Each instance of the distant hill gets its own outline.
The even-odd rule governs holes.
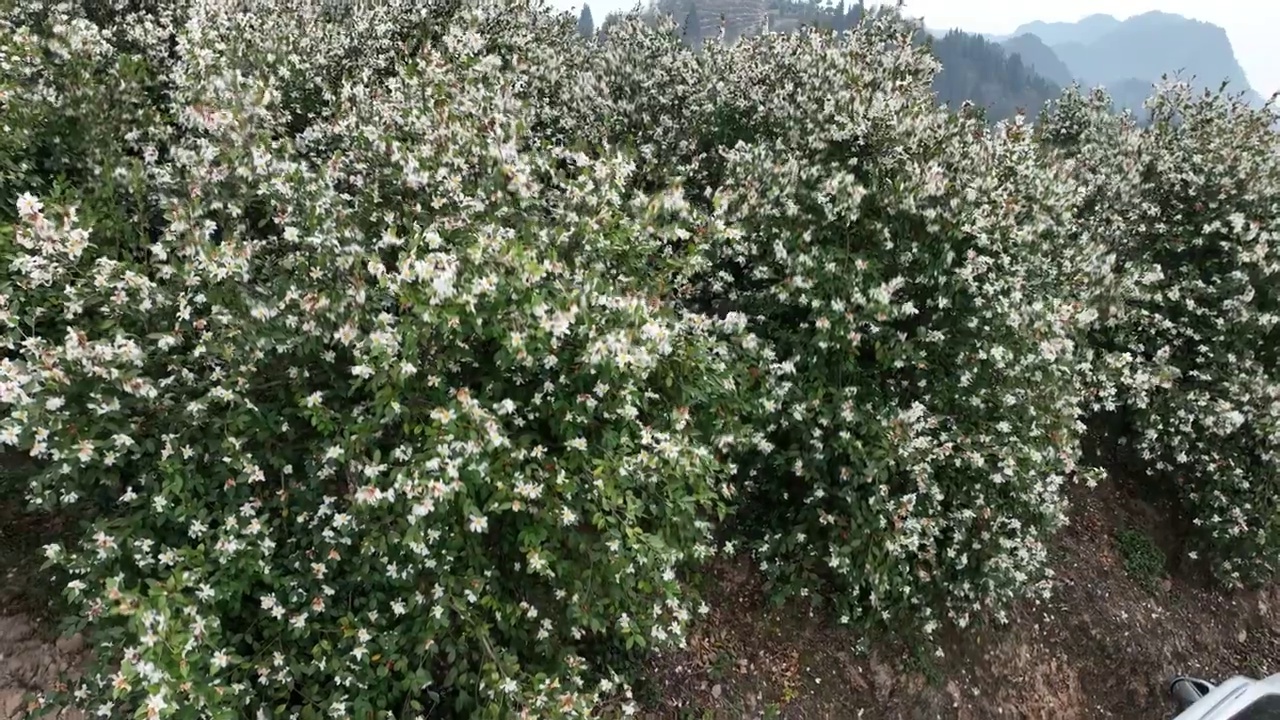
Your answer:
[[[1048,44],[1036,35],[1031,33],[1025,33],[1005,40],[1001,44],[1008,53],[1020,56],[1022,63],[1039,75],[1060,86],[1070,85],[1074,78],[1073,73]]]
[[[1068,43],[1079,43],[1086,44],[1094,41],[1117,28],[1122,23],[1112,16],[1104,14],[1093,14],[1073,23],[1036,21],[1019,26],[1010,37],[1016,37],[1028,34],[1034,35],[1051,47]]]
[[[1155,82],[1133,78],[1102,83],[1110,96],[1117,110],[1131,109],[1135,114],[1142,114],[1143,105],[1155,90]]]
[[[668,14],[675,19],[691,44],[698,45],[705,39],[717,38],[723,21],[727,41],[733,41],[742,36],[758,33],[764,24],[768,2],[764,0],[655,0],[649,4],[647,13]]]
[[[1153,10],[1121,21],[1108,15],[1091,15],[1075,23],[1032,22],[1019,27],[1004,43],[1011,51],[1018,52],[1043,75],[1061,83],[1061,71],[1043,50],[1048,48],[1069,71],[1069,76],[1087,86],[1106,85],[1119,107],[1137,108],[1150,93],[1151,87],[1162,75],[1179,73],[1199,87],[1217,89],[1225,79],[1229,90],[1244,91],[1251,102],[1261,105],[1262,98],[1250,88],[1224,29],[1213,24]],[[1036,47],[1027,35],[1037,37],[1045,48]]]
[[[1037,115],[1046,101],[1058,97],[1061,91],[1060,85],[1047,79],[1025,64],[1020,55],[1008,53],[1005,47],[980,35],[953,29],[941,37],[930,37],[931,49],[942,65],[942,71],[935,77],[934,86],[940,100],[954,109],[967,100],[985,109],[989,118],[995,120],[1011,117],[1020,109],[1030,116]]]

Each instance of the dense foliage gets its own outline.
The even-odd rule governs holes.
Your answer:
[[[978,114],[940,109],[932,91],[939,63],[892,9],[872,13],[854,31],[775,34],[689,50],[674,19],[613,18],[600,38],[584,38],[573,18],[508,3],[385,2],[367,9],[297,0],[49,3],[3,1],[0,23],[4,263],[0,441],[37,458],[27,495],[36,510],[77,510],[87,521],[80,541],[45,549],[70,601],[72,627],[90,632],[96,665],[52,705],[71,702],[108,717],[572,717],[637,710],[612,661],[621,651],[677,645],[706,604],[690,589],[689,571],[721,552],[747,551],[781,593],[827,599],[843,621],[933,633],[944,621],[964,627],[1048,586],[1046,541],[1066,519],[1066,484],[1096,475],[1079,464],[1083,414],[1093,408],[1127,408],[1152,470],[1181,488],[1225,577],[1247,579],[1274,565],[1275,355],[1274,241],[1280,162],[1262,115],[1173,88],[1154,101],[1161,120],[1146,130],[1106,112],[1106,97],[1067,93],[1035,129],[1020,117],[990,128]]]
[[[1280,138],[1269,110],[1256,111],[1232,95],[1203,95],[1184,84],[1170,85],[1151,99],[1149,126],[1140,130],[1131,120],[1109,115],[1106,96],[1069,93],[1054,105],[1042,132],[1056,152],[1070,156],[1088,199],[1079,224],[1083,236],[1102,243],[1117,267],[1096,289],[1105,294],[1104,324],[1095,335],[1101,371],[1096,383],[1102,410],[1125,409],[1134,447],[1156,484],[1180,498],[1192,525],[1193,555],[1205,550],[1220,578],[1232,584],[1266,579],[1280,566],[1280,509],[1275,484],[1280,468],[1280,348],[1277,280],[1280,264]]]
[[[765,572],[791,591],[826,590],[843,619],[935,629],[943,613],[963,626],[982,611],[1027,591],[1044,579],[1046,537],[1063,522],[1063,486],[1076,472],[1081,394],[1074,337],[1080,311],[1064,278],[1078,256],[1062,252],[1060,265],[1046,266],[1039,258],[1066,245],[1073,190],[1054,170],[1034,163],[1035,147],[1027,127],[1016,121],[988,134],[978,116],[956,116],[936,107],[928,84],[936,64],[904,33],[890,46],[857,41],[843,53],[805,37],[776,36],[756,48],[769,59],[729,69],[728,77],[749,77],[752,65],[774,68],[766,76],[750,78],[774,103],[734,97],[752,139],[729,150],[725,180],[715,197],[717,216],[742,234],[714,248],[725,293],[760,324],[781,359],[767,402],[773,452],[753,460],[747,517],[764,525],[754,545]],[[835,98],[807,87],[801,67],[817,78],[841,78]]]
[[[717,320],[660,302],[684,270],[655,249],[689,223],[674,196],[640,197],[630,183],[636,165],[617,151],[571,151],[528,134],[534,117],[517,91],[520,69],[497,61],[492,43],[532,43],[538,31],[566,42],[570,29],[544,19],[468,14],[437,18],[413,2],[366,17],[324,17],[307,2],[262,6],[248,17],[211,2],[171,18],[177,57],[151,68],[171,83],[153,109],[157,123],[109,138],[128,160],[118,163],[119,190],[104,197],[75,182],[46,197],[22,194],[6,299],[10,356],[4,363],[5,437],[48,463],[29,490],[39,507],[95,505],[96,520],[81,545],[47,549],[72,577],[67,593],[97,642],[99,666],[81,689],[103,713],[238,717],[245,707],[272,716],[427,712],[433,705],[500,718],[519,708],[538,715],[579,713],[603,699],[634,709],[606,675],[588,687],[581,652],[605,633],[629,645],[677,641],[699,606],[679,585],[681,565],[712,554],[711,528],[732,488],[721,450],[734,442],[749,376],[736,377],[740,315]],[[67,9],[27,21],[68,28],[74,43],[105,63],[146,62],[115,41],[136,15],[99,30]],[[96,225],[110,204],[142,203],[152,223]],[[34,42],[30,60],[55,82],[71,71]],[[439,39],[411,52],[401,38],[433,31]],[[281,54],[305,26],[309,44]]]
[[[741,457],[748,493],[738,525],[763,568],[786,591],[831,597],[846,620],[935,628],[945,615],[965,624],[981,611],[1034,588],[1045,576],[1044,540],[1064,520],[1062,487],[1076,471],[1080,387],[1072,281],[1090,272],[1093,256],[1064,248],[1075,195],[1062,173],[1033,163],[1037,151],[1027,127],[1012,123],[991,136],[977,117],[957,117],[936,106],[930,86],[937,63],[893,15],[884,13],[847,41],[822,33],[776,34],[727,49],[713,44],[698,55],[672,54],[667,37],[637,22],[617,27],[598,59],[602,86],[563,105],[585,110],[571,124],[589,128],[594,117],[611,118],[609,131],[636,141],[650,178],[680,176],[706,202],[718,240],[708,245],[714,265],[684,296],[746,313],[777,353],[758,422],[769,438]],[[644,92],[629,69],[640,66],[665,93]],[[1038,262],[1046,251],[1061,255],[1059,266]]]

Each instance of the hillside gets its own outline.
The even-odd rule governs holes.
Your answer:
[[[1104,14],[1093,14],[1073,23],[1067,22],[1052,22],[1034,21],[1018,27],[1010,37],[1016,37],[1027,34],[1034,35],[1050,46],[1055,46],[1070,43],[1091,43],[1115,29],[1122,23],[1112,16]]]
[[[1007,53],[1001,45],[976,34],[953,30],[939,38],[931,38],[932,51],[942,64],[942,71],[935,77],[934,87],[941,101],[954,108],[967,99],[986,109],[989,118],[995,120],[1010,117],[1020,109],[1033,116],[1037,114],[1045,102],[1060,95],[1060,86],[1040,75],[1026,65],[1020,55]]]
[[[5,77],[0,160],[0,344],[0,720],[495,719],[834,720],[1168,718],[1169,706],[1214,710],[1217,698],[1169,697],[1189,672],[1199,688],[1235,675],[1265,678],[1280,668],[1279,336],[1280,139],[1268,114],[1177,86],[1145,128],[1072,88],[1029,126],[946,109],[938,97],[973,98],[998,117],[1055,92],[998,42],[958,30],[936,37],[882,3],[848,30],[852,8],[744,1],[703,6],[747,33],[756,18],[829,26],[693,45],[669,16],[634,15],[600,33],[592,17],[520,2],[251,3],[72,0],[0,4]],[[689,6],[684,29],[702,36],[700,8]]]
[[[1031,33],[1025,33],[1001,42],[1007,53],[1019,55],[1024,65],[1042,77],[1060,86],[1070,85],[1074,78],[1072,71],[1040,37]]]

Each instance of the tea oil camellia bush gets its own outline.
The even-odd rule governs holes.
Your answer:
[[[44,463],[28,492],[40,508],[89,507],[95,520],[80,543],[47,548],[49,560],[68,576],[67,597],[96,646],[96,664],[67,699],[105,717],[263,717],[578,716],[599,705],[627,714],[636,710],[624,686],[586,656],[598,645],[642,647],[677,644],[702,604],[681,586],[684,568],[714,552],[713,527],[733,492],[726,454],[739,434],[755,361],[741,315],[716,318],[680,310],[663,301],[664,288],[684,271],[654,249],[691,222],[678,204],[635,193],[629,157],[608,148],[568,149],[530,135],[517,58],[494,55],[488,43],[573,35],[571,26],[539,15],[426,9],[421,3],[387,4],[371,19],[328,17],[314,3],[175,4],[172,24],[153,39],[174,53],[152,69],[169,85],[150,117],[169,124],[107,138],[134,155],[115,170],[127,192],[104,196],[65,180],[51,194],[19,196],[4,301],[8,355],[0,368],[3,439]],[[129,50],[65,5],[30,33],[50,33],[30,47],[38,78],[67,71],[52,47],[109,57]],[[149,211],[138,225],[95,226],[94,219],[140,201]],[[396,34],[433,30],[437,39],[410,53]]]
[[[1115,255],[1117,268],[1096,340],[1101,353],[1099,386],[1104,406],[1127,408],[1135,448],[1154,483],[1180,500],[1190,521],[1192,556],[1203,554],[1221,579],[1232,586],[1268,579],[1280,565],[1280,510],[1274,485],[1280,463],[1280,356],[1278,275],[1280,264],[1280,134],[1275,133],[1273,108],[1255,109],[1227,94],[1201,95],[1184,83],[1168,82],[1148,103],[1149,128],[1117,120],[1105,112],[1106,97],[1065,96],[1051,114],[1046,131],[1064,151],[1085,159],[1077,168],[1096,200],[1084,228]]]
[[[847,42],[823,33],[773,36],[740,53],[727,54],[720,72],[743,81],[721,101],[754,138],[727,151],[726,180],[715,196],[716,218],[734,229],[734,239],[714,247],[724,272],[717,278],[743,312],[759,318],[780,359],[766,400],[770,439],[749,462],[754,519],[762,533],[751,545],[765,571],[788,593],[828,595],[842,620],[932,632],[946,619],[963,625],[1023,594],[1043,590],[1048,576],[1045,541],[1064,521],[1064,485],[1078,473],[1081,385],[1075,336],[1082,319],[1072,280],[1091,271],[1091,253],[1057,250],[1066,246],[1076,194],[1067,176],[1041,163],[1030,130],[1019,118],[989,133],[975,116],[938,108],[929,86],[937,63],[886,16],[883,35],[855,34]]]
[[[1045,540],[1064,520],[1064,484],[1076,475],[1086,350],[1075,343],[1081,324],[1089,321],[1086,280],[1107,270],[1092,245],[1073,246],[1069,235],[1079,193],[1067,170],[1043,164],[1029,127],[1016,121],[992,135],[980,120],[938,108],[930,86],[938,64],[911,40],[914,26],[884,11],[844,38],[822,31],[748,38],[731,47],[712,43],[696,54],[683,51],[671,23],[650,26],[635,18],[615,25],[594,60],[593,82],[567,86],[565,134],[601,132],[612,141],[637,146],[648,181],[679,177],[690,204],[707,213],[708,263],[679,294],[691,305],[745,313],[778,358],[760,371],[768,378],[753,421],[763,436],[741,447],[739,473],[748,492],[739,506],[729,547],[746,544],[780,592],[830,598],[845,621],[934,631],[945,618],[964,623],[1046,584]],[[654,69],[661,93],[627,72],[637,66]],[[672,99],[679,98],[679,125],[673,126]]]

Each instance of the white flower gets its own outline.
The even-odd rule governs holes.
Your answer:
[[[42,210],[43,206],[42,202],[35,196],[28,192],[24,192],[17,200],[17,209],[20,216],[28,218],[37,214]]]
[[[160,714],[168,705],[164,698],[164,692],[163,688],[155,693],[148,696],[145,706],[148,718],[157,718]]]
[[[578,517],[573,511],[566,507],[561,509],[561,524],[565,526],[570,526],[577,523]]]
[[[468,525],[468,529],[472,532],[477,533],[486,532],[488,525],[488,520],[486,516],[473,514],[469,516]]]

